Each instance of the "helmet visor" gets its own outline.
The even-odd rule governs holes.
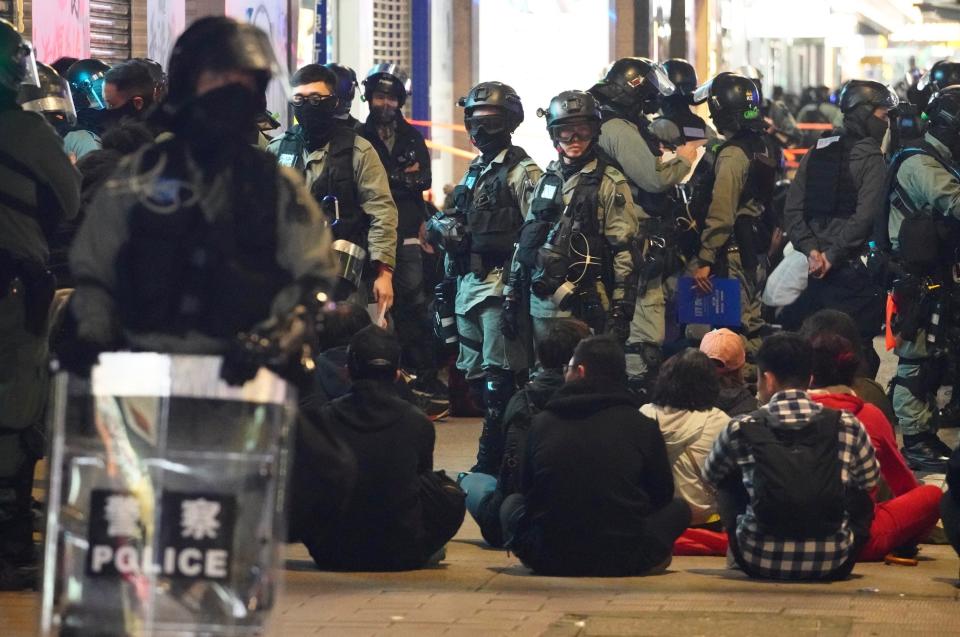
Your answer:
[[[43,114],[47,114],[72,126],[76,123],[77,117],[68,82],[61,79],[55,84],[45,81],[41,87],[25,86],[21,88],[19,96],[20,104],[23,109]]]
[[[14,56],[15,63],[20,67],[21,77],[20,85],[39,87],[40,83],[36,60],[33,48],[30,42],[25,41],[18,46]]]
[[[665,69],[659,64],[654,64],[647,74],[646,81],[659,92],[660,95],[666,97],[673,95],[676,91],[676,87],[670,79]]]
[[[266,33],[252,24],[242,24],[236,34],[228,43],[235,68],[265,74],[270,77],[268,92],[279,91],[286,100],[292,99],[292,93],[288,72],[285,64],[276,57],[273,47]]]
[[[932,81],[932,75],[930,71],[926,71],[920,78],[917,83],[916,87],[918,91],[924,91],[931,85]]]
[[[891,86],[887,85],[886,88],[887,89],[885,98],[878,106],[887,108],[891,110],[896,109],[900,104],[900,99],[897,93]]]
[[[696,88],[693,94],[692,100],[694,104],[701,104],[705,102],[709,99],[713,81],[712,78],[700,86]]]

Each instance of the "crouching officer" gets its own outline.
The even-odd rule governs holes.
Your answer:
[[[460,345],[457,367],[464,372],[475,400],[486,409],[476,465],[472,470],[496,475],[499,469],[503,443],[502,420],[505,407],[515,390],[515,373],[527,367],[526,347],[521,338],[506,338],[501,330],[502,315],[512,292],[506,285],[512,256],[520,227],[528,212],[531,192],[542,172],[522,148],[512,145],[512,133],[523,120],[524,114],[520,98],[511,86],[496,82],[484,82],[474,87],[458,102],[464,109],[464,123],[473,144],[480,152],[454,191],[454,209],[437,215],[428,226],[431,241],[444,250],[447,280],[438,287],[438,302],[448,301],[452,279],[456,281],[455,313]]]
[[[554,321],[560,318],[574,316],[586,322],[596,333],[613,332],[622,343],[627,338],[635,302],[636,283],[631,245],[638,232],[637,212],[626,179],[597,148],[601,120],[599,106],[590,94],[582,91],[565,91],[553,98],[547,110],[539,109],[537,114],[545,117],[550,137],[560,157],[551,163],[534,188],[527,221],[521,231],[511,285],[513,293],[530,293],[530,313],[533,318],[534,338],[538,341],[545,337]],[[504,325],[510,337],[515,327],[505,320]]]
[[[887,226],[895,264],[901,273],[893,287],[898,317],[893,327],[897,333],[896,353],[899,359],[892,395],[893,405],[903,436],[905,457],[913,469],[943,472],[951,451],[935,433],[937,424],[936,393],[944,379],[942,374],[950,359],[956,357],[960,341],[957,337],[960,296],[958,289],[960,234],[960,174],[956,166],[960,154],[960,86],[944,88],[932,97],[925,112],[928,128],[922,142],[914,147],[901,150],[894,158],[890,167],[889,214]]]
[[[48,241],[61,221],[75,217],[80,205],[80,177],[64,152],[62,141],[39,113],[23,111],[17,104],[18,93],[28,82],[34,91],[41,90],[31,49],[11,23],[0,18],[0,171],[4,175],[0,181],[0,591],[31,587],[36,579],[31,496],[34,468],[44,448],[41,421],[47,393],[47,317],[56,284],[46,267],[49,257]]]
[[[277,156],[279,165],[291,167],[303,173],[308,188],[316,201],[320,203],[334,236],[334,249],[339,260],[338,284],[333,296],[338,300],[350,299],[364,306],[371,294],[383,317],[393,304],[393,272],[396,262],[397,228],[397,208],[391,196],[386,172],[376,150],[356,130],[346,127],[336,116],[339,101],[335,93],[338,81],[334,71],[317,64],[308,64],[297,71],[291,78],[293,93],[291,100],[298,124],[269,143],[267,151]]]
[[[760,92],[750,79],[733,73],[722,73],[698,89],[694,97],[696,104],[707,100],[712,121],[726,141],[715,150],[715,162],[700,162],[697,169],[712,170],[710,176],[701,183],[713,183],[703,193],[704,200],[698,204],[706,210],[700,237],[700,247],[695,259],[689,265],[697,289],[705,294],[713,291],[712,276],[733,277],[739,282],[741,303],[741,334],[745,339],[748,354],[754,353],[759,347],[763,325],[758,284],[759,255],[765,252],[769,243],[769,235],[765,235],[761,223],[761,216],[771,200],[781,159],[780,150],[764,132],[765,125],[760,113]]]
[[[256,27],[223,17],[206,17],[195,22],[177,39],[169,64],[169,95],[157,114],[171,138],[145,147],[124,159],[110,180],[100,188],[78,233],[69,259],[78,283],[66,318],[75,321],[76,336],[60,352],[62,365],[81,372],[95,362],[97,352],[122,347],[162,352],[215,354],[233,351],[238,333],[250,331],[272,317],[284,315],[319,286],[334,269],[329,230],[298,176],[277,167],[274,157],[247,144],[243,139],[265,107],[265,90],[270,79],[281,71],[266,35]],[[231,382],[239,379],[226,363],[222,374]]]
[[[839,102],[844,116],[843,127],[821,137],[802,161],[789,190],[784,211],[785,228],[794,246],[808,257],[810,277],[809,285],[791,309],[784,312],[784,323],[794,330],[803,318],[823,308],[843,310],[856,321],[867,352],[872,352],[872,338],[877,334],[883,313],[883,289],[880,281],[872,280],[860,257],[866,253],[876,223],[884,209],[886,166],[880,146],[889,129],[890,111],[898,106],[898,98],[889,88],[877,82],[852,79],[843,86]]]

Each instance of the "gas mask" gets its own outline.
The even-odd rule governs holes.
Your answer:
[[[509,146],[511,142],[511,136],[507,128],[505,116],[497,115],[467,116],[464,121],[473,145],[479,149],[483,155],[487,155],[498,152]]]

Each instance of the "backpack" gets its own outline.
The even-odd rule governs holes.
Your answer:
[[[793,539],[823,538],[834,534],[842,527],[845,511],[838,434],[841,417],[840,411],[824,409],[800,429],[789,429],[773,426],[775,417],[762,408],[752,413],[750,419],[740,422],[740,429],[754,458],[752,510],[762,533]]]

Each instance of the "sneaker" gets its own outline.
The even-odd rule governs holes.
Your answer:
[[[952,451],[934,432],[924,432],[920,434],[904,436],[904,447],[900,450],[907,462],[909,467],[915,471],[922,471],[944,473]]]
[[[937,417],[937,427],[941,429],[950,428],[956,428],[960,427],[960,401],[955,401],[951,400],[945,407],[939,410]]]

